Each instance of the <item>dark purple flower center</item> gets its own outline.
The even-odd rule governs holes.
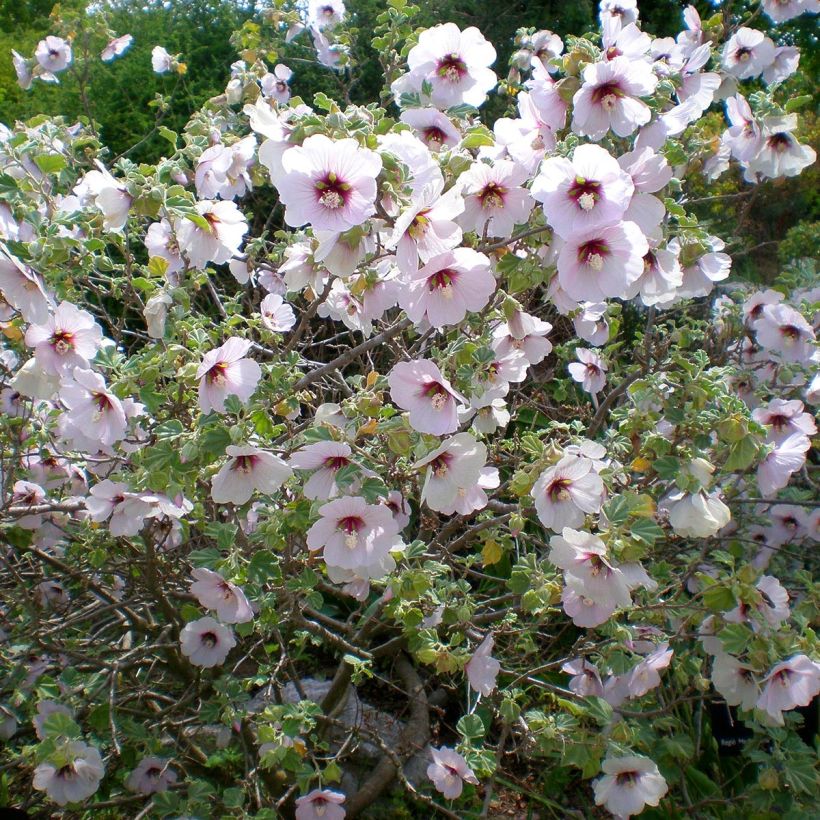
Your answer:
[[[609,247],[606,242],[600,239],[593,239],[579,246],[577,253],[578,262],[591,268],[596,271],[602,270],[604,262],[610,253]]]
[[[228,362],[217,362],[206,372],[205,377],[209,384],[215,384],[219,385],[225,383],[227,379]]]
[[[568,191],[569,197],[576,202],[579,207],[585,211],[591,211],[601,198],[601,183],[597,181],[585,179],[581,177],[576,177]]]
[[[572,483],[569,479],[555,479],[547,488],[546,493],[552,502],[563,502],[569,500],[570,496],[569,489]]]
[[[234,457],[234,461],[231,468],[232,470],[244,473],[250,473],[254,468],[259,458],[257,455],[251,454],[246,455],[241,455]]]
[[[780,334],[790,341],[797,341],[800,337],[801,333],[799,328],[793,325],[785,325],[780,327]]]
[[[359,516],[351,515],[338,520],[337,525],[337,529],[341,530],[349,535],[357,533],[366,526],[364,519]]]
[[[468,73],[467,67],[465,63],[457,53],[451,53],[439,60],[436,71],[437,76],[453,84],[460,82]]]
[[[443,385],[435,381],[431,381],[422,386],[420,395],[424,397],[429,398],[433,409],[438,410],[443,409],[449,399],[450,395]]]
[[[201,640],[202,644],[208,648],[212,648],[217,645],[218,640],[217,635],[212,632],[206,632],[201,635]]]
[[[448,297],[452,294],[452,287],[458,277],[458,272],[451,269],[445,268],[428,277],[427,284],[430,292],[440,288],[443,296]]]
[[[478,198],[482,207],[486,209],[495,208],[503,208],[507,189],[495,182],[490,182],[478,193]]]
[[[745,47],[740,47],[735,53],[735,58],[740,62],[746,62],[751,58],[752,54],[752,49]]]
[[[782,132],[771,135],[767,140],[767,144],[770,149],[778,153],[782,153],[788,150],[791,145],[791,138],[789,134]]]
[[[50,343],[55,352],[60,355],[64,355],[74,348],[74,334],[65,330],[56,330],[50,339]]]
[[[621,772],[616,777],[616,783],[620,786],[626,786],[631,785],[637,782],[640,776],[639,772],[632,771],[627,772]]]
[[[318,203],[330,210],[336,210],[345,207],[350,196],[351,190],[351,186],[338,177],[334,172],[328,172],[321,178],[314,183]]]
[[[435,476],[440,478],[446,475],[453,460],[453,455],[447,452],[444,452],[431,461],[429,465]]]
[[[608,110],[612,109],[618,101],[625,96],[625,93],[617,83],[605,83],[594,90],[591,96],[592,102],[597,105],[601,105]]]
[[[436,126],[428,126],[423,131],[424,140],[429,143],[435,143],[440,145],[446,143],[446,134],[442,129]]]
[[[323,466],[324,468],[336,471],[350,464],[350,459],[343,456],[330,456],[324,459]]]

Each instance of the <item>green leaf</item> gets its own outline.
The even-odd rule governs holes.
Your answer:
[[[268,550],[260,550],[254,554],[249,564],[247,572],[249,580],[255,583],[263,583],[272,578],[276,578],[280,577],[280,572],[278,559],[275,554]]]
[[[734,655],[738,655],[745,651],[753,637],[751,630],[742,624],[730,624],[719,632],[717,636],[720,640],[726,652]]]
[[[731,589],[725,586],[715,584],[707,589],[703,594],[703,599],[706,606],[713,612],[725,612],[734,608],[737,602]]]
[[[629,517],[629,500],[624,496],[618,495],[614,497],[604,506],[603,511],[608,521],[616,525],[625,523]]]
[[[194,567],[202,567],[211,568],[221,559],[221,553],[215,548],[210,547],[204,549],[191,551],[188,555],[188,559]]]
[[[35,156],[35,162],[42,172],[46,174],[58,173],[67,167],[67,163],[65,157],[60,154],[47,154]]]
[[[611,722],[613,711],[612,706],[604,699],[596,696],[590,696],[583,699],[587,706],[587,714],[600,725],[605,726]]]
[[[71,739],[75,739],[81,737],[81,732],[80,728],[77,724],[70,716],[60,712],[54,712],[46,717],[43,723],[43,730],[46,737],[63,737]]]
[[[480,717],[476,714],[469,714],[461,717],[457,724],[457,730],[464,738],[468,740],[480,738],[484,736],[486,732],[484,724]]]
[[[786,112],[790,113],[797,110],[807,104],[812,102],[813,98],[812,95],[801,95],[799,96],[793,97],[786,102],[784,108]]]
[[[791,757],[783,769],[784,777],[789,786],[797,792],[801,792],[809,794],[817,794],[818,786],[820,779],[811,759],[807,757],[796,758]]]
[[[742,439],[731,446],[729,456],[724,465],[725,471],[739,471],[747,469],[755,460],[760,449],[760,445],[758,441],[751,436],[747,436]]]
[[[679,472],[680,466],[680,460],[673,456],[664,456],[656,459],[652,463],[652,467],[657,474],[662,478],[668,480],[673,480]]]
[[[649,518],[643,518],[635,521],[630,530],[630,534],[634,539],[650,546],[654,545],[655,541],[664,536],[664,530],[653,520]]]
[[[178,136],[177,133],[168,128],[164,126],[160,126],[158,129],[159,136],[166,140],[176,149]]]

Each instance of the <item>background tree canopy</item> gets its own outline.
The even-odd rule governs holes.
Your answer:
[[[128,150],[131,160],[152,162],[162,155],[168,144],[153,130],[158,117],[157,98],[161,94],[170,100],[161,123],[180,132],[191,114],[210,98],[223,93],[231,65],[239,56],[230,36],[272,3],[261,0],[110,0],[106,5],[112,29],[118,34],[132,33],[134,41],[126,55],[110,64],[96,63],[86,79],[89,91],[84,103],[75,77],[68,71],[57,86],[38,82],[27,92],[19,88],[11,61],[11,49],[29,56],[40,39],[52,32],[50,14],[83,10],[88,0],[70,0],[55,7],[51,0],[0,0],[0,122],[11,124],[41,114],[62,115],[69,119],[89,115],[98,123],[102,140],[116,156]],[[818,252],[818,174],[816,166],[800,176],[751,188],[735,173],[724,175],[719,185],[722,198],[697,205],[700,216],[713,219],[715,232],[733,241],[737,272],[756,282],[769,282],[781,271],[781,261],[796,256],[815,256]],[[477,0],[419,0],[421,26],[427,27],[449,20],[463,28],[475,25],[497,48],[496,70],[503,78],[519,27],[548,28],[562,36],[596,29],[597,4],[590,0],[513,0],[500,4]],[[347,10],[353,30],[352,56],[356,65],[349,89],[351,103],[364,103],[377,98],[384,77],[370,39],[385,0],[347,0]],[[815,18],[806,15],[769,31],[777,42],[801,47],[801,68],[788,82],[793,96],[815,95],[818,53]],[[305,44],[293,43],[293,52],[281,56],[295,72],[293,91],[309,102],[318,91],[337,97],[340,89],[335,74],[312,61],[312,50]],[[641,4],[642,29],[656,36],[673,36],[679,29],[686,0],[645,0]],[[185,75],[156,75],[151,68],[151,49],[160,44],[173,54],[179,53],[189,69]],[[816,146],[818,133],[815,116],[804,108],[802,141]],[[505,113],[508,101],[498,95],[490,99],[482,115],[489,122]],[[693,3],[705,19],[716,12],[713,4],[699,0]],[[724,125],[721,112],[712,111],[716,139]],[[734,11],[755,3],[743,0],[731,4]],[[754,25],[765,28],[768,18],[761,17]],[[777,196],[769,195],[776,184]]]

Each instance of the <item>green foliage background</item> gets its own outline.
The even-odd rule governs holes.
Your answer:
[[[18,87],[11,59],[11,48],[29,57],[40,39],[54,30],[49,14],[83,10],[89,0],[69,0],[55,7],[52,0],[0,0],[0,121],[8,124],[40,114],[63,115],[69,120],[88,114],[99,124],[102,139],[115,157],[128,150],[131,160],[153,162],[168,150],[168,143],[152,132],[157,116],[156,95],[170,96],[171,104],[161,123],[180,132],[191,114],[208,99],[223,92],[231,63],[239,58],[230,35],[273,3],[264,0],[110,0],[105,5],[116,34],[132,33],[134,42],[126,55],[109,64],[95,61],[88,74],[89,93],[85,102],[80,97],[77,80],[67,72],[58,86],[36,81],[29,92]],[[758,186],[750,198],[742,194],[749,188],[736,169],[720,178],[717,192],[724,198],[696,205],[699,217],[709,219],[714,233],[725,239],[735,258],[735,272],[752,281],[769,284],[781,272],[783,260],[817,255],[820,181],[816,166],[793,179],[781,179]],[[446,21],[479,28],[498,50],[497,73],[504,78],[516,30],[523,26],[551,29],[560,35],[580,34],[597,28],[597,0],[511,0],[501,3],[484,0],[416,0],[421,10],[417,25],[425,27]],[[378,14],[384,9],[385,0],[347,0],[348,20],[353,29],[352,52],[355,67],[349,91],[351,102],[364,104],[378,98],[384,78],[371,42]],[[816,95],[818,58],[816,18],[807,15],[768,31],[779,44],[797,44],[801,49],[801,67],[780,93],[786,98]],[[302,35],[283,58],[295,70],[294,91],[308,101],[319,91],[338,97],[339,87],[335,74],[308,60],[313,56],[308,36]],[[681,27],[686,0],[642,0],[639,5],[643,29],[657,36],[673,36]],[[184,76],[153,74],[149,53],[158,43],[173,54],[180,53],[189,70]],[[801,110],[801,141],[817,146],[820,132],[811,102]],[[481,115],[488,124],[506,113],[509,100],[493,95]],[[732,11],[753,13],[759,4],[754,0],[734,0]],[[716,140],[726,124],[717,108],[711,115]],[[712,4],[698,0],[694,4],[704,19],[716,12]],[[753,25],[766,28],[769,18],[758,14]]]

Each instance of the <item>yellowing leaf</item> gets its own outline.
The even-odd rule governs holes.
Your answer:
[[[368,389],[372,388],[375,384],[377,380],[379,375],[377,371],[370,371],[367,376],[366,382],[366,386]]]
[[[649,495],[641,494],[635,500],[634,505],[631,509],[631,513],[635,516],[645,518],[650,518],[656,513],[656,505],[654,500]]]
[[[20,328],[15,325],[3,323],[2,328],[3,335],[11,341],[19,341],[23,338],[23,334]]]
[[[374,435],[378,428],[378,422],[375,418],[370,420],[359,428],[356,435],[357,438],[365,437]]]
[[[484,544],[482,551],[482,561],[485,567],[499,562],[503,555],[503,549],[499,543],[492,539],[488,539]]]
[[[642,473],[647,471],[651,466],[651,462],[647,459],[643,457],[639,457],[634,460],[631,465],[631,471]]]

